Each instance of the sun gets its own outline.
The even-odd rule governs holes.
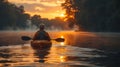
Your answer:
[[[63,14],[60,14],[60,17],[65,17],[65,14],[61,13]]]

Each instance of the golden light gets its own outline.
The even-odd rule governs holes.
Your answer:
[[[65,17],[65,14],[61,13],[63,14],[60,14],[60,17]]]
[[[60,60],[61,62],[65,62],[65,56],[60,56]]]
[[[63,46],[66,44],[63,42],[59,43]]]
[[[61,38],[64,38],[64,36],[61,36]]]
[[[19,6],[19,5],[23,5],[24,7],[25,13],[31,14],[29,15],[31,16],[36,15],[40,15],[42,19],[43,18],[54,19],[54,18],[59,17],[64,18],[65,16],[65,10],[62,9],[61,4],[62,3],[66,2],[64,1],[66,0],[7,0],[10,2],[15,4]],[[45,6],[47,7],[44,7]]]
[[[63,42],[59,43],[63,46],[66,44]],[[61,36],[61,38],[64,38],[64,36]]]

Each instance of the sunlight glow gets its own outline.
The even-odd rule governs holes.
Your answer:
[[[64,36],[61,36],[61,38],[64,38]]]
[[[63,42],[59,43],[62,45],[60,46],[65,46],[65,43]]]
[[[61,18],[65,17],[64,12],[65,14],[65,10],[62,9],[61,4],[62,3],[66,0],[7,0],[10,2],[15,4],[19,6],[19,5],[23,5],[25,10],[25,14],[26,13],[30,14],[30,16],[36,15],[36,14],[41,16],[43,18],[54,19],[56,17],[61,17]]]
[[[61,62],[65,62],[65,56],[60,56],[60,60]]]
[[[63,46],[66,44],[63,42],[61,42],[60,45]],[[64,38],[64,36],[61,36],[61,38]]]
[[[50,13],[52,12],[45,12],[39,13],[43,10],[46,11],[46,9],[44,9],[37,7],[38,8],[34,8],[39,12],[32,12],[26,11],[25,13],[31,14],[29,15],[32,16],[36,14],[41,16],[43,18],[54,19],[52,18],[59,17],[59,14],[61,13],[56,12]]]
[[[36,14],[41,16],[43,18],[53,19],[57,17],[61,17],[62,18],[66,16],[64,16],[65,10],[62,9],[61,4],[62,3],[66,0],[8,0],[8,1],[17,5],[18,6],[23,5],[25,10],[25,14],[26,13],[30,14],[30,16],[36,15]]]
[[[60,14],[60,17],[65,17],[65,14]]]
[[[35,7],[35,10],[41,11],[45,9],[40,7]]]

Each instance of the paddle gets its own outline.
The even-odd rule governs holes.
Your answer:
[[[28,41],[32,39],[31,37],[27,36],[22,36],[21,39],[25,41]],[[65,39],[63,38],[55,38],[57,39],[52,39],[50,40],[54,40],[58,42],[64,42]]]

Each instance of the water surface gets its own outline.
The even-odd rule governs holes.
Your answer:
[[[38,50],[32,49],[32,47],[30,45],[30,40],[29,42],[25,42],[20,39],[20,38],[22,35],[26,35],[32,37],[34,33],[35,32],[2,32],[0,38],[0,46],[1,44],[0,51],[0,66],[7,67],[119,67],[120,65],[120,58],[119,43],[120,45],[119,38],[119,34],[113,33],[98,33],[80,32],[49,32],[49,33],[52,39],[53,38],[63,37],[65,38],[65,42],[60,42],[52,41],[52,43],[53,43],[51,48],[43,50]],[[8,37],[9,38],[4,38],[4,37]]]

